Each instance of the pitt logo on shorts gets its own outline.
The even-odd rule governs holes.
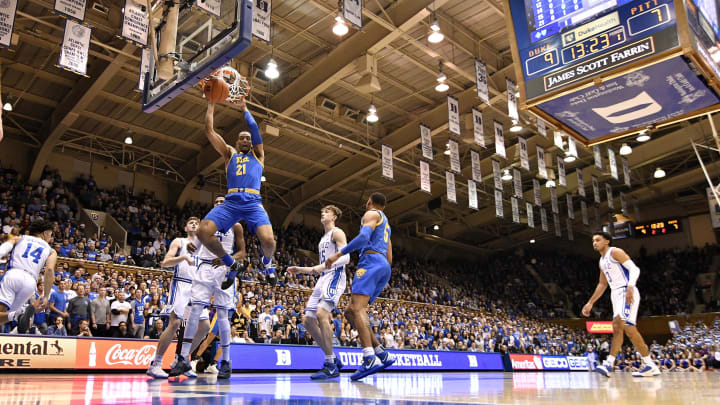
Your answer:
[[[357,270],[355,275],[357,278],[361,278],[365,275],[366,271],[366,269],[362,269],[362,268]]]

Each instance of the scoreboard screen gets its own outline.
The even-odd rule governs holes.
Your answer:
[[[676,218],[657,221],[651,223],[639,224],[635,226],[635,235],[640,238],[645,237],[664,235],[670,233],[674,233],[681,232],[680,220]]]
[[[708,20],[712,28],[716,35],[720,36],[720,33],[718,25],[718,8],[716,0],[693,0],[700,10],[701,14]]]

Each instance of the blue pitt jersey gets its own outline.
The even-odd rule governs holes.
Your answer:
[[[261,185],[261,179],[263,171],[263,166],[252,151],[247,154],[237,153],[233,154],[227,166],[226,172],[227,174],[227,184],[229,190],[236,189],[251,189],[259,192]]]
[[[370,251],[379,253],[387,257],[387,252],[391,234],[391,229],[387,218],[383,211],[376,210],[381,216],[381,221],[374,229],[366,246],[361,249],[361,254]]]

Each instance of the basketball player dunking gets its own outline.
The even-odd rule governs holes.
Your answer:
[[[262,261],[269,283],[274,286],[277,281],[274,264],[272,260],[276,247],[271,223],[262,203],[260,192],[261,180],[264,164],[264,149],[258,126],[242,99],[238,104],[244,111],[244,118],[251,132],[241,131],[234,147],[228,145],[220,135],[214,131],[214,102],[209,102],[205,118],[206,135],[214,148],[223,158],[226,170],[228,191],[224,203],[213,208],[201,222],[198,232],[198,236],[203,246],[220,259],[228,269],[227,278],[222,285],[222,289],[228,288],[243,268],[241,263],[234,260],[223,248],[222,244],[215,235],[216,232],[226,233],[237,223],[244,219],[250,232],[256,234],[260,242],[263,255]]]
[[[369,304],[373,303],[388,283],[391,277],[392,247],[390,239],[391,229],[388,220],[383,211],[386,204],[386,197],[382,194],[377,192],[372,194],[366,203],[366,211],[361,221],[361,231],[350,243],[325,261],[325,268],[330,269],[344,255],[360,250],[360,256],[352,285],[351,301],[344,314],[354,329],[358,331],[358,336],[363,348],[363,362],[356,373],[351,376],[351,380],[357,380],[386,368],[395,362],[395,357],[386,351],[370,328],[366,309]]]
[[[612,241],[610,234],[603,232],[594,232],[593,237],[593,247],[601,256],[599,264],[600,270],[599,281],[594,293],[581,311],[584,316],[589,317],[594,304],[603,294],[609,285],[611,289],[611,298],[613,309],[613,335],[610,353],[604,363],[596,368],[597,372],[609,378],[613,369],[616,358],[622,346],[624,335],[627,335],[637,350],[641,353],[644,365],[639,371],[633,372],[633,377],[645,377],[659,375],[660,371],[652,359],[648,347],[636,326],[636,321],[640,300],[640,294],[636,286],[640,271],[623,249],[611,247]]]

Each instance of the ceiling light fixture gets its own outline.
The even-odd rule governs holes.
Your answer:
[[[13,111],[13,106],[10,102],[6,102],[3,106],[3,110],[7,112],[9,112]]]
[[[265,176],[261,176],[261,182],[265,182],[266,181],[266,177]]]
[[[335,19],[336,22],[334,24],[332,28],[332,32],[336,35],[341,37],[345,35],[349,32],[349,29],[345,21],[342,16],[343,15],[338,14]]]
[[[124,141],[124,143],[128,145],[132,145],[133,141],[132,137],[131,136],[127,136]]]
[[[628,155],[632,153],[632,149],[627,143],[623,143],[619,151],[620,155],[624,155],[622,156]]]
[[[636,141],[641,142],[645,142],[651,139],[651,138],[648,131],[646,130],[644,130],[640,132],[636,138]]]
[[[505,169],[503,172],[503,174],[501,177],[501,179],[505,181],[509,181],[513,179],[512,175],[510,173],[509,169]]]
[[[432,229],[436,231],[440,229],[440,226],[436,224],[432,227],[434,228]]]
[[[564,162],[569,163],[573,162],[576,160],[576,156],[569,154],[569,152],[566,152],[566,156],[563,158]]]
[[[444,92],[448,90],[450,86],[446,83],[447,77],[443,71],[443,63],[441,60],[439,63],[439,74],[436,80],[439,83],[435,86],[435,90],[438,92]]]
[[[377,115],[377,111],[374,105],[372,104],[371,104],[368,110],[369,114],[367,115],[366,120],[371,123],[375,123],[379,120],[379,116]]]
[[[554,181],[555,180],[549,179],[546,183],[546,188],[554,188],[556,185]]]
[[[661,168],[657,167],[655,171],[653,176],[657,179],[665,177],[666,175],[665,171]]]
[[[512,125],[510,129],[510,132],[518,132],[522,130],[523,128],[519,123],[519,122],[513,119],[512,121]]]
[[[427,38],[430,43],[438,43],[442,42],[444,38],[444,34],[441,33],[439,24],[437,18],[434,16],[430,26],[430,32]]]
[[[278,66],[275,60],[271,57],[271,58],[267,64],[266,68],[264,72],[265,76],[269,79],[275,79],[279,77],[279,71],[277,68]]]
[[[530,242],[532,244],[536,243],[535,242],[535,239],[531,239]]]

